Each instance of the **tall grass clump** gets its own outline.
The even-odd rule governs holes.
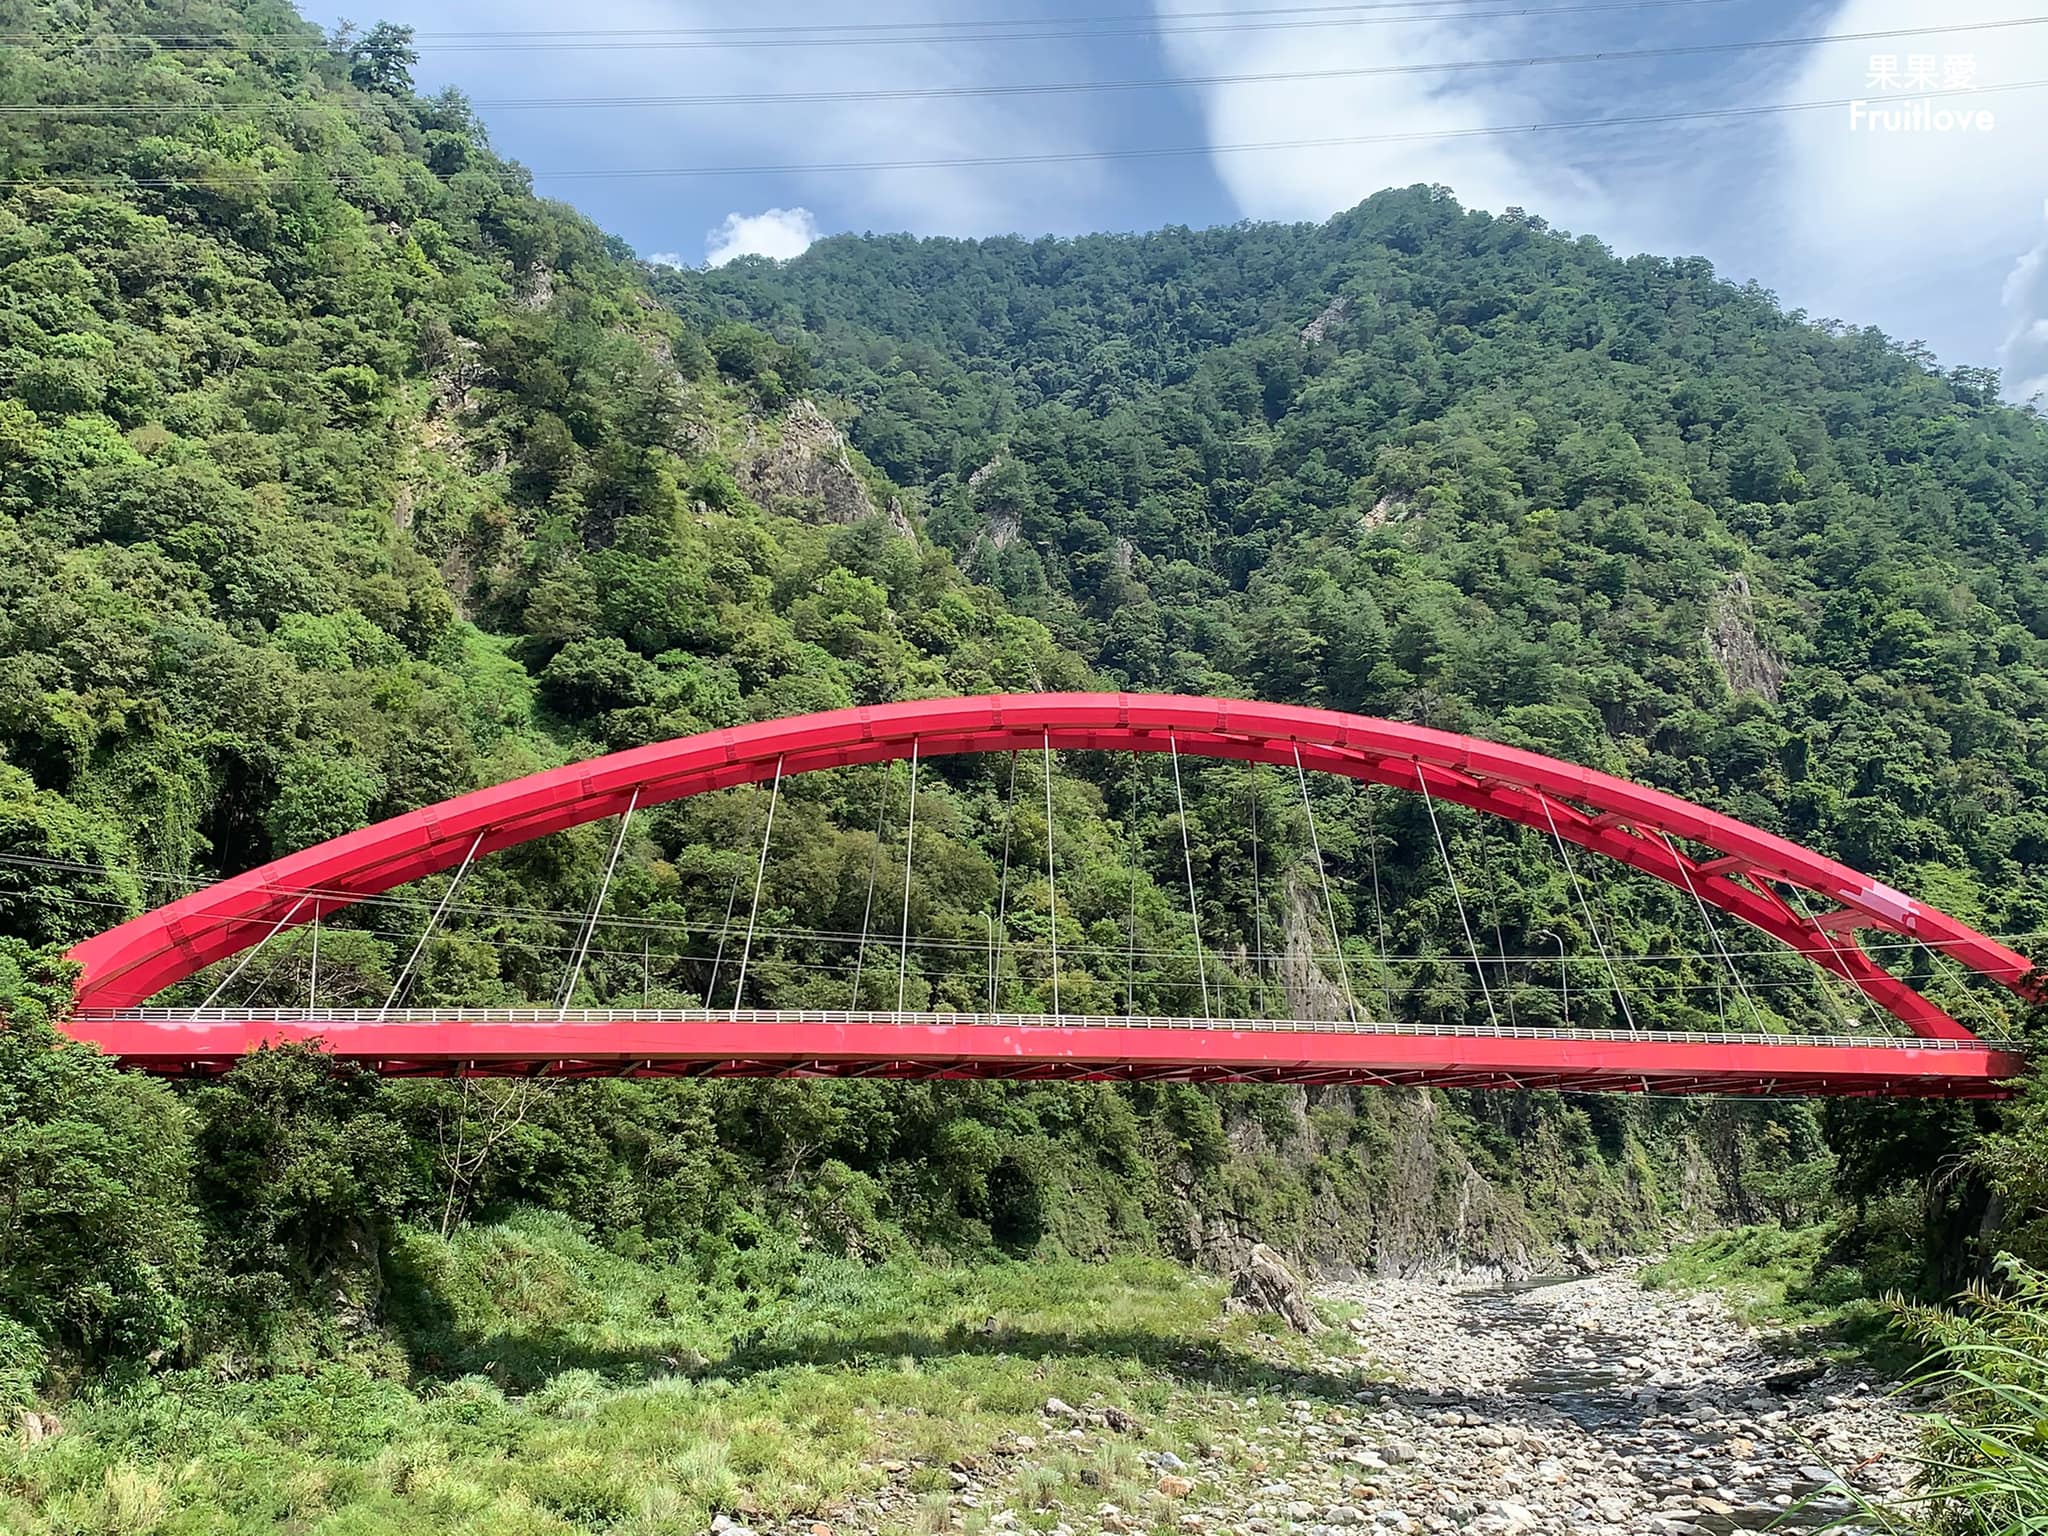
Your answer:
[[[1903,1306],[1898,1315],[1908,1334],[1934,1348],[1912,1385],[1938,1393],[1941,1406],[1923,1417],[1922,1466],[1910,1495],[1886,1508],[1866,1507],[1851,1519],[1853,1527],[1954,1536],[2037,1536],[2048,1529],[2048,1275],[2008,1255],[1997,1261],[1995,1283],[1974,1287],[1951,1308]]]

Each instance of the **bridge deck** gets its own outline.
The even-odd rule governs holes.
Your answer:
[[[785,1076],[1291,1083],[1780,1095],[2002,1097],[2023,1064],[2016,1053],[1992,1043],[1917,1038],[1474,1028],[1383,1022],[776,1010],[450,1009],[360,1010],[130,1008],[81,1011],[69,1030],[134,1067],[169,1074],[217,1074],[261,1043],[318,1038],[337,1055],[390,1075]]]

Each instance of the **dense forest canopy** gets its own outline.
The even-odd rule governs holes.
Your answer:
[[[857,404],[852,440],[887,472],[932,487],[932,532],[979,576],[1124,685],[1297,699],[1507,737],[1643,778],[1791,834],[2007,932],[2041,928],[2041,787],[2048,443],[2037,416],[1998,405],[1995,377],[1967,368],[1944,375],[1879,334],[1782,313],[1766,293],[1721,282],[1701,260],[1616,259],[1593,239],[1566,240],[1532,217],[1464,212],[1443,188],[1386,193],[1320,227],[1259,226],[1061,241],[826,240],[795,262],[740,261],[712,274],[663,277],[686,315],[745,317],[812,351],[822,384]]]
[[[0,1399],[108,1362],[276,1366],[380,1344],[377,1369],[428,1374],[469,1360],[433,1305],[466,1225],[540,1206],[617,1260],[688,1262],[705,1298],[789,1288],[810,1253],[1149,1251],[1199,1258],[1261,1236],[1306,1256],[1397,1265],[1645,1244],[1671,1220],[1815,1212],[1837,1189],[1874,1212],[1841,1261],[1904,1285],[1958,1271],[1990,1188],[2038,1205],[1967,1111],[1941,1106],[1821,1118],[1805,1109],[1579,1099],[979,1085],[377,1083],[308,1051],[268,1051],[201,1088],[141,1081],[59,1041],[66,945],[172,895],[375,820],[551,764],[745,721],[890,698],[1096,686],[1252,695],[1385,714],[1520,743],[1667,787],[1828,851],[2027,946],[2048,923],[2043,715],[2048,702],[2048,430],[1978,370],[1946,374],[1880,335],[1792,315],[1693,260],[1619,259],[1525,215],[1466,212],[1441,188],[1389,191],[1326,223],[1035,242],[832,238],[795,261],[659,272],[529,185],[457,94],[414,95],[403,27],[324,35],[272,0],[3,0],[0,93],[12,103],[119,103],[125,110],[0,116],[0,1365]],[[1338,988],[1297,786],[1227,765],[1188,765],[1186,822],[1160,777],[1075,753],[1058,763],[934,762],[919,780],[904,989],[911,1006],[975,1007],[993,983],[1005,1007],[1045,1007],[1055,920],[1067,1009],[1189,1011],[1197,989],[1183,871],[1191,866],[1220,1009],[1328,1011]],[[1479,1021],[1491,1006],[1451,882],[1472,895],[1489,979],[1521,1022],[1584,1024],[1717,1026],[1747,998],[1762,1028],[1835,1027],[1853,1006],[1799,960],[1757,945],[1734,983],[1681,893],[1609,873],[1587,901],[1540,838],[1446,814],[1447,864],[1415,799],[1325,783],[1313,802],[1351,985],[1398,1017]],[[894,968],[855,969],[873,889],[902,890],[903,768],[809,776],[782,792],[747,1000],[891,1005]],[[577,999],[695,1004],[711,993],[767,807],[751,790],[665,807],[635,819]],[[585,828],[483,862],[409,982],[409,1001],[551,999],[603,869],[607,829]],[[445,882],[431,881],[328,923],[319,968],[323,1000],[381,1002]],[[238,1000],[304,996],[313,957],[288,938],[239,984]],[[1912,950],[1887,957],[1956,1011],[2003,1006]],[[1932,1155],[1981,1149],[1928,1194]]]

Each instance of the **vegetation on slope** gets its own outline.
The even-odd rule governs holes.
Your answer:
[[[820,378],[859,405],[850,434],[888,472],[926,476],[938,504],[930,525],[961,558],[1117,680],[1135,688],[1246,692],[1477,730],[1638,776],[1789,833],[2002,932],[2043,927],[2042,720],[2048,704],[2047,436],[2036,416],[2002,407],[1980,370],[1941,375],[1879,334],[1782,314],[1762,291],[1725,284],[1700,260],[1621,259],[1527,218],[1462,211],[1440,188],[1380,195],[1330,223],[1056,241],[826,240],[796,263],[742,261],[710,274],[663,274],[689,314],[742,312],[816,351]],[[1432,877],[1426,860],[1407,857],[1394,897],[1396,937],[1434,928],[1414,907]],[[1536,952],[1526,905],[1541,896],[1504,897],[1510,953]]]
[[[1044,241],[826,240],[794,263],[739,262],[712,274],[664,274],[663,289],[699,323],[741,316],[814,353],[819,379],[858,405],[849,434],[882,468],[932,485],[931,529],[963,563],[1123,685],[1291,698],[1474,731],[1657,783],[1829,852],[2034,952],[2044,926],[2048,439],[2038,414],[2000,406],[1992,374],[1950,370],[1874,331],[1781,312],[1766,292],[1719,281],[1704,261],[1616,257],[1530,217],[1462,211],[1443,188],[1381,194],[1326,224]],[[1598,875],[1584,903],[1541,836],[1459,822],[1458,879],[1510,965],[1495,985],[1524,1021],[1561,1018],[1560,949],[1581,1023],[1852,1028],[1880,1023],[1790,957],[1736,953],[1736,979],[1681,894]],[[1988,1144],[1986,1114],[1950,1106],[1871,1106],[1829,1111],[1837,1189],[1856,1214],[1842,1261],[1885,1283],[1951,1288],[1988,1259],[1984,1214],[1995,1197],[2014,1221],[2039,1207],[2039,1143],[2017,1127]],[[1321,817],[1356,966],[1405,1017],[1486,1018],[1453,909],[1418,798],[1356,798]],[[2011,1009],[1923,947],[1901,943],[1875,952],[1979,1030],[2012,1029]],[[1596,953],[1604,936],[1630,1001],[1627,1021]],[[1224,866],[1211,830],[1196,857]]]
[[[1631,262],[1420,189],[1382,196],[1328,225],[1061,243],[829,242],[797,264],[657,277],[498,157],[460,96],[415,97],[402,29],[327,39],[271,0],[9,4],[0,26],[44,41],[0,56],[8,100],[150,109],[0,122],[0,1181],[0,1389],[11,1399],[182,1369],[170,1392],[345,1359],[364,1393],[479,1367],[452,1315],[473,1225],[539,1207],[639,1273],[695,1272],[686,1328],[794,1286],[818,1257],[891,1264],[923,1254],[1227,1257],[1252,1236],[1345,1262],[1415,1265],[1647,1243],[1672,1218],[1802,1216],[1822,1128],[1802,1109],[1457,1097],[879,1084],[379,1084],[304,1051],[266,1053],[200,1088],[137,1081],[58,1041],[63,946],[171,894],[373,820],[545,765],[744,720],[899,696],[1108,684],[1296,698],[1476,730],[1659,782],[1822,845],[1995,928],[2039,925],[2044,433],[1972,374],[1945,379],[1875,335],[1817,329],[1689,263]],[[1049,826],[1035,764],[963,760],[921,776],[906,999],[964,1009],[985,996],[992,938],[1006,1007],[1047,1003],[1053,846],[1066,1006],[1187,1011],[1196,995],[1175,806],[1159,781],[1078,753],[1056,766]],[[1604,879],[1587,900],[1537,839],[1447,814],[1451,862],[1488,945],[1491,986],[1516,1021],[1573,1022],[1660,1025],[1833,1026],[1846,1006],[1784,956],[1744,956],[1736,985],[1680,893]],[[1298,790],[1278,777],[1189,764],[1187,824],[1220,1007],[1331,1008]],[[844,1005],[870,886],[901,891],[902,768],[810,777],[784,787],[749,976],[750,1001]],[[1418,800],[1316,786],[1352,983],[1372,1007],[1433,1021],[1488,1018],[1453,888]],[[579,998],[692,1003],[734,984],[720,947],[767,799],[738,791],[637,817]],[[606,832],[592,827],[487,861],[472,877],[408,996],[485,1003],[552,997],[600,875]],[[1843,1189],[1871,1210],[1913,1206],[1928,1152],[1970,1132],[1964,1112],[1836,1119]],[[380,1003],[444,882],[428,882],[324,926],[322,999]],[[287,940],[244,980],[245,999],[304,996],[310,948]],[[1924,1252],[1958,1253],[1979,1185],[1944,1185]],[[224,38],[205,50],[89,40],[149,30]],[[1897,963],[1960,1009],[1956,980],[1917,951]],[[867,967],[860,998],[893,1001],[895,976]]]
[[[569,1213],[616,1253],[740,1279],[763,1257],[1160,1251],[1224,1259],[1258,1236],[1303,1253],[1406,1265],[1640,1243],[1674,1212],[1712,1210],[1747,1121],[1703,1110],[1240,1092],[811,1084],[380,1084],[303,1052],[265,1053],[211,1087],[126,1079],[48,1033],[65,1004],[60,948],[173,893],[378,818],[551,763],[749,719],[905,695],[1089,685],[1103,674],[928,540],[926,489],[850,450],[811,390],[809,353],[732,319],[679,320],[624,252],[497,157],[459,96],[413,96],[402,29],[325,38],[277,4],[12,6],[4,26],[45,40],[0,58],[9,100],[146,107],[114,116],[18,114],[0,127],[0,353],[0,926],[1,1309],[22,1331],[8,1390],[63,1393],[124,1361],[248,1371],[336,1354],[353,1316],[387,1328],[387,1284],[410,1244],[525,1205]],[[1051,913],[1042,800],[1029,763],[1013,811],[1007,762],[933,764],[920,779],[909,1001],[972,1007],[994,931],[1006,1007],[1044,1003]],[[1083,758],[1054,775],[1066,1004],[1185,1009],[1195,984],[1162,792]],[[750,1000],[844,1004],[869,884],[901,890],[902,769],[785,785],[749,976]],[[720,952],[767,797],[742,791],[637,817],[579,997],[693,1003],[735,978]],[[550,998],[600,874],[606,829],[589,828],[485,862],[426,954],[409,1001]],[[1270,930],[1292,957],[1217,968],[1226,1007],[1328,1005],[1302,900],[1307,825],[1278,779],[1259,784]],[[380,1003],[444,882],[430,882],[322,925],[321,1000]],[[1225,952],[1250,945],[1239,777],[1198,771],[1191,814]],[[274,946],[234,994],[256,1002],[305,996],[313,960],[303,933]],[[167,30],[214,46],[84,45]],[[374,1358],[432,1375],[439,1359],[401,1348]],[[894,999],[894,974],[870,964],[862,996]]]

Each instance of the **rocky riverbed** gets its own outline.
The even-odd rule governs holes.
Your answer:
[[[1357,1536],[1430,1532],[1498,1536],[1668,1536],[1821,1526],[1855,1512],[1857,1496],[1897,1493],[1909,1475],[1915,1433],[1905,1410],[1875,1378],[1771,1352],[1714,1297],[1646,1292],[1626,1267],[1582,1279],[1503,1290],[1462,1289],[1412,1280],[1325,1286],[1318,1296],[1342,1322],[1317,1336],[1311,1359],[1278,1395],[1208,1391],[1198,1415],[1177,1402],[1145,1423],[1122,1404],[1046,1400],[1033,1427],[943,1468],[889,1464],[889,1486],[826,1519],[793,1528],[803,1536],[894,1530],[1042,1533],[1054,1536],[1143,1531],[1232,1536]]]
[[[1906,1411],[1881,1382],[1859,1372],[1789,1361],[1767,1350],[1716,1298],[1646,1292],[1626,1270],[1512,1292],[1456,1291],[1392,1281],[1334,1288],[1326,1294],[1359,1308],[1347,1330],[1403,1384],[1377,1396],[1381,1458],[1398,1470],[1381,1485],[1372,1521],[1398,1531],[1695,1533],[1825,1524],[1855,1510],[1854,1494],[1895,1494],[1909,1478],[1915,1435]]]

